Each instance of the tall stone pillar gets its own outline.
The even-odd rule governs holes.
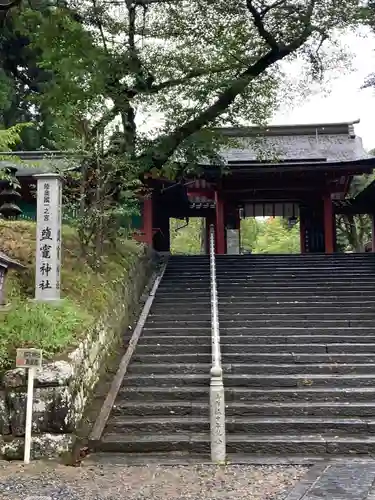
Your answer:
[[[145,234],[145,243],[152,247],[153,243],[153,210],[152,195],[144,199],[143,212],[143,230]]]
[[[371,214],[371,240],[372,246],[371,250],[374,254],[375,250],[375,214]]]
[[[334,253],[335,249],[335,241],[334,220],[333,205],[332,200],[330,194],[326,194],[323,199],[324,207],[324,229],[325,249],[325,253],[330,254]]]
[[[225,230],[224,207],[224,202],[219,192],[217,190],[215,193],[216,215],[216,253],[221,255],[226,253],[225,234]]]
[[[35,299],[39,301],[60,301],[61,263],[61,246],[62,192],[61,177],[57,174],[50,173],[44,174],[36,175],[37,183],[37,218],[36,241],[36,266]]]

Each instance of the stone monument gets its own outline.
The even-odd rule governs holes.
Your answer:
[[[50,173],[40,174],[34,176],[37,180],[37,219],[36,242],[36,266],[35,299],[38,301],[60,301],[60,285],[61,279],[60,275],[61,263],[61,232],[62,188],[61,179],[58,174]]]

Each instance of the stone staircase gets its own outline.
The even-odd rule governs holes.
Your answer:
[[[217,256],[217,263],[221,341],[226,394],[227,454],[279,454],[372,453],[375,448],[375,256],[354,255],[259,256]],[[101,440],[96,449],[103,452],[152,453],[184,453],[209,455],[209,374],[211,363],[210,299],[209,258],[205,256],[171,258]]]
[[[373,255],[353,255],[225,256],[217,258],[221,343],[226,386],[227,453],[291,454],[360,453],[374,452],[375,446],[375,260]]]
[[[209,454],[210,447],[209,434],[209,376],[211,365],[211,322],[209,256],[185,257],[176,256],[170,259],[162,281],[159,287],[151,310],[106,427],[101,441],[96,449],[104,452],[153,453],[176,452]]]

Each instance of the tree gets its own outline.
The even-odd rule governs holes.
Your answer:
[[[285,253],[287,254],[300,253],[300,232],[298,223],[291,228],[288,228],[286,221],[279,217],[275,218],[270,218],[260,223],[262,227],[253,249],[254,253],[266,253],[281,254]]]
[[[256,243],[262,229],[262,223],[253,217],[243,219],[241,222],[241,248],[245,251],[253,251],[256,245]]]
[[[204,225],[204,219],[196,218],[191,218],[187,224],[186,222],[181,220],[171,219],[170,225],[171,233],[171,252],[175,254],[198,254],[205,253],[205,249],[203,247],[202,228]]]
[[[13,149],[30,150],[68,148],[73,144],[66,140],[66,135],[61,123],[57,116],[52,117],[47,107],[37,101],[34,97],[43,91],[43,87],[52,75],[39,66],[43,53],[38,47],[33,47],[30,38],[20,31],[18,25],[19,9],[15,9],[12,15],[8,15],[1,26],[0,35],[0,127],[7,128],[23,123],[33,122],[33,128],[25,127],[20,133],[20,140]],[[28,3],[30,11],[34,11],[43,16],[48,15],[49,0],[40,0]]]
[[[7,14],[11,9],[20,5],[22,1],[23,0],[0,0],[0,21],[4,20],[5,19]]]
[[[303,57],[311,62],[315,71],[322,69],[322,46],[328,42],[333,31],[344,29],[354,21],[357,13],[357,1],[349,0],[320,2],[316,0],[233,0],[229,3],[223,0],[126,0],[122,2],[107,0],[71,0],[62,6],[48,9],[48,16],[24,6],[17,20],[18,30],[31,41],[31,45],[42,51],[38,66],[54,76],[40,90],[38,100],[58,118],[64,118],[67,127],[81,137],[85,147],[89,146],[115,118],[120,119],[122,139],[118,153],[134,162],[142,171],[167,169],[179,172],[182,164],[188,169],[198,154],[210,155],[210,144],[219,145],[206,128],[226,123],[236,124],[240,121],[264,122],[275,106],[281,74],[279,62],[286,58]],[[142,133],[137,124],[137,116],[154,110],[162,114],[163,122],[159,130],[150,135]]]
[[[363,252],[366,244],[371,240],[371,220],[369,215],[365,214],[350,215],[342,214],[337,217],[336,221],[337,239],[337,243],[340,250],[344,251]],[[367,175],[355,176],[352,181],[348,194],[348,198],[352,198],[359,194],[368,184],[374,180],[374,174]]]

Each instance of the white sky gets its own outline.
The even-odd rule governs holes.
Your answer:
[[[360,89],[369,74],[375,73],[375,36],[359,37],[352,35],[345,38],[345,42],[354,54],[354,58],[352,62],[352,71],[343,68],[341,75],[330,84],[330,91],[328,95],[321,93],[315,94],[305,101],[303,105],[299,105],[287,111],[281,111],[274,116],[273,124],[313,123],[350,121],[360,119],[360,123],[356,127],[356,134],[363,138],[364,147],[368,150],[375,148],[375,88]]]

